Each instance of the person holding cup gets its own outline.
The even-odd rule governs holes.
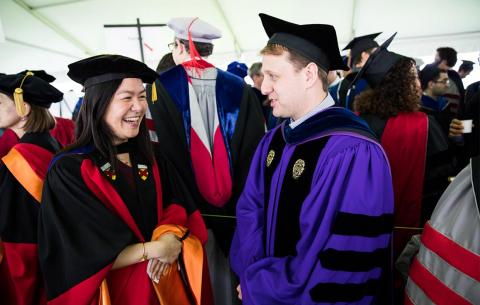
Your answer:
[[[414,60],[405,56],[392,52],[387,49],[394,37],[392,36],[375,51],[361,70],[354,81],[353,85],[362,77],[366,80],[370,88],[356,97],[354,108],[367,123],[377,136],[387,154],[391,168],[393,181],[395,202],[394,211],[393,258],[396,259],[412,236],[419,233],[424,223],[430,216],[440,196],[448,185],[448,178],[453,170],[449,155],[447,138],[435,118],[421,111],[419,105],[421,94],[421,86]],[[395,304],[400,304],[403,296],[403,281],[399,273],[395,275]]]

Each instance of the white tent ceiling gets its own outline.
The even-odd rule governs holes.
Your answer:
[[[266,0],[259,1],[249,0],[237,1],[227,0],[33,0],[0,0],[0,72],[11,73],[26,69],[44,69],[61,79],[65,79],[66,66],[73,61],[92,55],[108,52],[104,24],[135,24],[138,17],[142,24],[166,23],[171,17],[184,16],[198,16],[222,29],[224,37],[216,42],[212,62],[223,65],[233,59],[241,59],[249,63],[257,59],[258,51],[266,42],[266,37],[258,17],[260,11],[297,23],[329,23],[335,26],[341,48],[354,36],[380,31],[385,32],[378,39],[382,41],[394,32],[399,32],[390,49],[406,55],[417,57],[432,55],[437,46],[452,46],[460,52],[471,52],[480,50],[480,23],[478,19],[480,0],[425,0],[421,1],[407,0],[298,0],[294,1]],[[172,40],[172,36],[165,34],[156,41],[165,46]],[[152,68],[158,60],[147,62]]]

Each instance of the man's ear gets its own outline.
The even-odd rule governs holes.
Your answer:
[[[183,43],[182,44],[179,40],[178,45],[180,49],[180,50],[179,54],[183,55],[185,52],[185,54],[187,53],[186,48],[186,47]]]
[[[308,88],[312,86],[318,79],[318,67],[315,63],[311,62],[304,68],[304,69],[306,84],[306,88]]]
[[[432,80],[428,82],[427,89],[432,89],[435,84],[433,80]]]

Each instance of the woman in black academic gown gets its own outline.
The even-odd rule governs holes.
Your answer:
[[[143,83],[152,83],[156,77],[156,73],[141,62],[118,55],[98,55],[69,65],[69,77],[84,86],[85,96],[77,121],[76,142],[54,158],[46,179],[39,221],[39,252],[40,264],[45,275],[47,298],[51,304],[97,304],[108,300],[114,305],[133,304],[158,304],[168,296],[162,295],[163,279],[177,272],[177,266],[182,272],[184,281],[179,286],[170,288],[172,293],[179,294],[184,290],[187,298],[196,299],[198,303],[208,295],[207,289],[202,289],[202,276],[208,276],[208,271],[203,271],[203,244],[206,240],[206,229],[199,212],[195,210],[188,194],[170,163],[161,156],[152,154],[144,117],[147,107],[146,94]],[[192,256],[192,247],[197,250]]]
[[[0,76],[0,128],[8,128],[19,140],[0,161],[0,238],[4,245],[0,245],[0,259],[0,299],[2,304],[15,304],[30,305],[46,304],[42,278],[38,264],[37,233],[37,222],[44,180],[50,160],[60,147],[58,142],[50,135],[50,131],[55,125],[55,121],[48,109],[52,103],[60,102],[64,95],[49,83],[50,76],[43,71],[25,71],[18,74]]]
[[[393,39],[394,35],[383,44],[372,54],[357,76],[356,81],[362,77],[366,80],[370,88],[355,98],[355,108],[377,136],[388,157],[391,169],[394,191],[394,212],[393,257],[395,261],[412,236],[421,232],[423,225],[429,218],[438,199],[448,184],[447,178],[453,169],[448,158],[448,142],[435,118],[419,111],[421,88],[414,60],[386,49]],[[399,274],[395,271],[395,304],[400,304],[404,294],[402,281]]]

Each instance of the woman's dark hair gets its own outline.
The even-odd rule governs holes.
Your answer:
[[[355,98],[354,110],[363,114],[370,114],[378,116],[382,118],[387,118],[396,115],[401,112],[413,112],[419,109],[420,97],[420,93],[416,83],[417,77],[413,70],[415,67],[414,62],[411,58],[403,57],[387,73],[379,85],[373,89],[368,89]]]
[[[176,66],[176,64],[173,58],[173,56],[171,52],[166,54],[161,58],[161,59],[158,64],[156,70],[157,73],[160,74]]]
[[[93,145],[98,152],[111,163],[114,169],[116,169],[117,161],[117,151],[113,142],[114,136],[104,119],[105,114],[107,109],[123,79],[119,79],[94,85],[86,89],[83,101],[76,121],[75,138],[75,142],[63,150],[67,152],[84,146]],[[152,163],[153,159],[152,149],[145,120],[144,118],[140,124],[139,133],[135,138],[129,139],[129,142],[144,159]]]
[[[196,49],[201,57],[205,57],[210,56],[213,52],[213,44],[211,43],[197,42],[195,41],[193,42]],[[190,53],[189,41],[188,40],[180,39],[178,40],[184,45],[187,52]]]

